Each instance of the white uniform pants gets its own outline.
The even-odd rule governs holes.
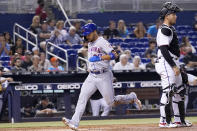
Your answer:
[[[177,76],[175,76],[175,74],[173,70],[166,60],[162,57],[161,57],[155,65],[156,72],[160,75],[161,79],[162,89],[165,89],[167,87],[173,85],[171,84],[176,84],[177,87],[181,85],[182,85],[182,79],[181,74]],[[161,103],[160,110],[160,115],[161,115],[160,119],[160,123],[166,122],[166,105],[169,104],[171,105],[171,103],[169,103],[170,99],[166,93],[162,93],[161,99],[160,102]],[[180,122],[180,117],[177,117],[181,114],[179,114],[178,105],[173,103],[173,107],[174,115],[175,122]],[[179,95],[175,95],[172,97],[172,101],[176,101],[177,102],[181,100],[180,96]],[[179,68],[179,62],[177,61],[175,61],[176,64]],[[169,91],[169,87],[168,89],[162,91],[168,92]]]
[[[94,100],[90,100],[92,111],[93,114],[91,115],[95,116],[99,116],[100,109],[103,109],[103,111],[101,115],[102,116],[108,116],[109,113],[111,109],[111,106],[108,105],[104,99],[105,98],[100,98],[102,99]]]
[[[113,75],[111,71],[110,71],[100,74],[97,75],[90,73],[83,84],[81,90],[78,100],[74,115],[73,116],[70,122],[75,125],[78,126],[82,116],[85,110],[85,109],[87,102],[89,99],[96,91],[98,89],[101,94],[108,105],[112,106],[114,102],[114,91],[112,83]]]

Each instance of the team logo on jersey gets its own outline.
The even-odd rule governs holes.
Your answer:
[[[101,53],[101,49],[97,47],[91,47],[89,51],[94,52]]]

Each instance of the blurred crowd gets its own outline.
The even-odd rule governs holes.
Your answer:
[[[26,46],[23,40],[19,37],[13,41],[10,34],[7,32],[0,34],[0,54],[1,58],[9,57],[9,62],[5,69],[6,71],[10,71],[13,73],[23,72],[27,71],[32,72],[42,72],[59,71],[57,72],[65,71],[65,66],[55,57],[46,57],[46,43],[51,42],[58,46],[61,45],[65,45],[71,48],[75,45],[80,45],[80,48],[77,49],[78,57],[81,57],[87,60],[88,44],[82,36],[82,32],[81,28],[82,24],[80,21],[76,21],[72,22],[72,26],[68,28],[64,28],[64,21],[52,19],[48,19],[47,15],[44,10],[44,4],[43,0],[38,0],[38,7],[36,10],[36,14],[33,18],[29,30],[38,35],[39,44],[38,47],[32,47],[31,49],[27,50]],[[108,40],[115,39],[120,39],[123,41],[126,39],[140,39],[147,38],[147,48],[144,52],[142,56],[137,55],[127,48],[123,48],[118,44],[115,45],[112,43],[113,48],[119,53],[119,57],[115,60],[111,61],[111,68],[114,70],[135,70],[154,69],[154,65],[156,58],[157,47],[156,44],[156,39],[157,31],[162,23],[158,18],[155,23],[150,25],[146,25],[142,22],[139,22],[133,25],[126,24],[124,20],[120,20],[116,23],[115,21],[111,20],[108,27],[103,27],[103,31],[98,30],[99,35],[103,37]],[[191,68],[197,67],[197,59],[196,50],[190,41],[189,36],[183,36],[180,45],[181,57],[180,61],[184,63]],[[195,20],[193,26],[193,30],[196,31],[197,29],[197,13],[194,18]],[[85,69],[87,69],[87,65],[85,61],[80,61],[80,66]],[[144,63],[142,61],[143,58],[148,59],[148,62]],[[89,23],[94,22],[91,20],[86,21]],[[4,66],[3,61],[1,61],[1,65]]]

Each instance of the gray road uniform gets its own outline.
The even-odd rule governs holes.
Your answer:
[[[114,101],[114,91],[112,83],[113,75],[110,69],[110,61],[108,60],[102,60],[104,61],[93,62],[89,62],[88,68],[90,71],[89,75],[88,76],[82,86],[75,112],[70,122],[71,123],[78,127],[80,120],[83,114],[88,100],[96,91],[98,89],[101,94],[108,105],[113,105]],[[108,54],[113,51],[113,49],[108,41],[106,41],[103,37],[99,37],[96,41],[88,43],[88,59],[93,56],[95,56],[95,55],[100,57],[104,55]]]

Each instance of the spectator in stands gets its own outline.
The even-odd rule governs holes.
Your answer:
[[[146,50],[145,55],[146,58],[151,58],[151,55],[156,55],[157,53],[156,45],[156,41],[154,39],[150,39],[152,40],[149,40],[149,48]]]
[[[43,72],[47,71],[49,67],[51,67],[50,61],[47,59],[46,58],[46,54],[43,52],[41,52],[40,55],[40,60],[39,65],[41,68],[42,72]]]
[[[38,0],[37,2],[39,6],[36,8],[35,15],[39,16],[41,18],[41,22],[42,21],[46,20],[47,16],[46,11],[44,9],[44,0]]]
[[[148,28],[147,35],[148,38],[156,38],[157,32],[159,28],[162,24],[162,21],[159,19],[156,20],[156,25],[153,25]]]
[[[34,55],[32,58],[33,65],[28,68],[28,71],[31,72],[41,72],[42,69],[39,64],[40,60],[40,57],[38,55]]]
[[[127,55],[128,59],[129,62],[132,63],[132,59],[131,52],[130,50],[125,50],[123,53]]]
[[[119,36],[123,38],[128,38],[129,37],[129,33],[127,27],[126,28],[125,21],[123,20],[119,20],[118,23],[118,28],[117,29],[119,33]]]
[[[197,31],[197,13],[196,13],[194,18],[194,22],[193,25],[194,31]]]
[[[119,33],[117,29],[116,30],[116,25],[115,21],[111,21],[109,22],[109,26],[104,32],[104,38],[106,39],[115,38],[119,36]]]
[[[40,52],[39,48],[37,47],[35,47],[32,49],[33,55],[35,55],[39,56]]]
[[[41,50],[45,51],[46,49],[46,40],[50,38],[51,36],[51,32],[48,31],[48,25],[46,21],[43,21],[41,25],[41,30],[38,34],[38,38],[40,42],[40,46]]]
[[[32,57],[32,53],[30,51],[26,51],[25,53],[25,57],[23,62],[22,63],[21,67],[27,70],[28,70],[29,67],[33,65],[31,64],[33,64],[31,59]]]
[[[146,69],[153,70],[155,69],[155,60],[157,56],[155,55],[151,55],[151,62],[146,64]]]
[[[145,68],[145,67],[141,62],[141,58],[139,56],[135,56],[133,59],[133,63],[131,65],[132,70],[144,70]]]
[[[197,56],[196,55],[192,53],[192,51],[191,47],[185,47],[186,55],[183,59],[183,61],[186,65],[186,66],[190,68],[197,67]]]
[[[30,32],[31,30],[34,34],[38,34],[38,31],[39,33],[41,29],[40,24],[40,17],[36,15],[36,16],[33,17],[32,23],[29,29],[30,29]]]
[[[66,34],[66,38],[64,39],[66,39],[66,43],[70,46],[74,45],[75,44],[82,44],[82,40],[78,34],[76,34],[76,28],[73,26],[72,25],[69,29],[69,33]]]
[[[23,61],[24,59],[24,57],[22,53],[23,53],[22,50],[22,48],[21,47],[17,47],[15,51],[15,53],[17,56],[18,57]]]
[[[48,22],[48,30],[50,33],[55,30],[55,26],[56,22],[54,19],[49,19]]]
[[[12,40],[9,32],[5,32],[3,33],[5,38],[6,44],[7,42],[10,47],[14,45],[12,44],[14,44]]]
[[[40,42],[45,41],[47,40],[45,39],[49,39],[51,36],[51,34],[48,30],[48,25],[46,21],[43,21],[41,24],[41,29],[39,33],[38,31],[38,37]]]
[[[191,47],[192,51],[192,53],[196,53],[196,49],[192,46],[189,40],[188,36],[183,36],[182,39],[182,44],[184,44],[189,47]]]
[[[43,114],[48,115],[52,115],[52,114],[57,112],[57,109],[56,111],[55,107],[53,103],[49,101],[48,97],[44,96],[42,96],[41,101],[37,104],[35,108],[36,112],[36,115]]]
[[[15,54],[16,53],[16,49],[20,47],[21,49],[22,47],[22,56],[24,54],[25,48],[23,44],[22,43],[22,39],[18,37],[16,39],[15,46],[14,44],[11,48],[11,54]]]
[[[134,30],[134,34],[136,37],[137,38],[141,38],[145,37],[146,31],[145,27],[144,26],[143,22],[138,22],[136,28]]]
[[[120,54],[120,62],[119,62],[114,65],[113,70],[132,70],[132,66],[131,63],[128,62],[128,58],[126,54],[122,54],[121,56]]]
[[[11,55],[10,54],[10,46],[9,46],[7,42],[6,44],[5,38],[3,34],[0,34],[0,56],[3,57]]]
[[[187,48],[186,44],[182,44],[179,46],[180,50],[180,60],[181,60],[185,57],[187,53],[186,52],[186,46]]]
[[[83,58],[88,59],[88,42],[84,42],[83,45],[83,47],[78,50],[78,56]],[[87,69],[87,63],[81,60],[79,60],[80,64],[80,68],[81,67],[85,69]]]
[[[57,45],[61,44],[65,44],[66,36],[67,32],[64,28],[63,30],[64,25],[64,21],[58,21],[56,24],[56,29],[52,32],[51,37],[49,41]]]
[[[13,73],[24,73],[26,70],[25,69],[21,67],[21,60],[18,56],[18,58],[15,58],[14,62],[14,66],[11,71]]]
[[[197,21],[194,25],[194,31],[197,31]]]
[[[48,69],[48,72],[59,72],[64,71],[64,68],[61,66],[59,66],[59,63],[57,58],[55,57],[53,57],[50,59],[51,65]]]
[[[73,25],[76,29],[76,34],[78,34],[81,38],[82,36],[81,24],[80,21],[75,21]]]
[[[87,22],[88,23],[93,23],[93,20],[92,19],[88,19]]]

